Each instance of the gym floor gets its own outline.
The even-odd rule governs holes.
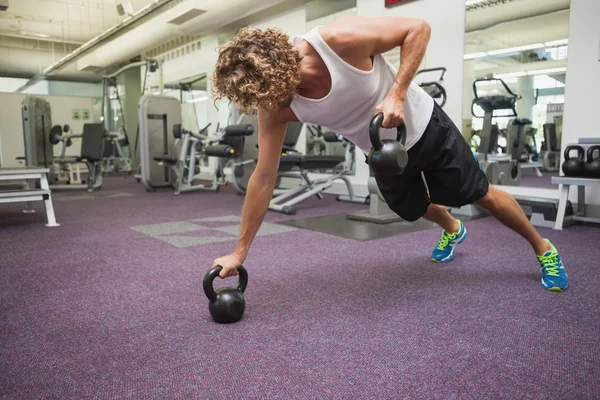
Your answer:
[[[411,398],[434,399],[595,399],[600,398],[600,296],[597,261],[600,229],[593,226],[572,226],[563,231],[541,229],[559,248],[570,276],[570,289],[562,294],[542,290],[538,264],[527,243],[490,217],[466,222],[470,237],[458,249],[455,261],[444,265],[431,263],[429,256],[440,235],[440,229],[429,229],[371,241],[358,241],[276,223],[287,220],[359,210],[362,206],[336,202],[333,196],[305,201],[293,217],[270,212],[245,264],[249,272],[246,314],[241,322],[222,326],[211,321],[201,283],[213,259],[233,250],[243,198],[227,188],[218,193],[192,193],[175,196],[168,190],[148,194],[133,178],[107,178],[102,190],[94,193],[64,192],[54,195],[59,228],[45,228],[43,210],[33,215],[22,214],[20,203],[0,207],[0,397],[8,399],[57,398],[147,399],[151,398],[386,399]]]

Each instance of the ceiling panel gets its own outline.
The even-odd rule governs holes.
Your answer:
[[[124,17],[118,15],[116,5],[124,0],[11,0],[7,11],[0,13],[0,34],[10,34],[36,38],[51,38],[58,41],[67,40],[83,43],[109,28],[121,22]],[[130,0],[135,12],[153,1],[151,0]]]

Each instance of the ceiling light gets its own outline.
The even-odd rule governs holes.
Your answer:
[[[486,0],[466,0],[465,4],[467,5],[465,6],[470,6],[485,2]]]
[[[563,39],[559,40],[551,41],[545,43],[546,46],[549,47],[564,45],[568,44],[568,39]]]
[[[36,33],[24,31],[20,30],[22,31],[18,31],[18,34],[23,36],[27,36],[43,38],[49,38],[50,36],[50,35],[42,33]]]
[[[488,51],[487,54],[490,55],[498,55],[518,52],[527,50],[531,50],[540,48],[544,47],[544,44],[540,43],[536,43],[536,44],[527,45],[510,48],[496,50]]]
[[[561,68],[556,68],[540,70],[528,71],[527,74],[530,75],[536,75],[549,74],[566,72],[566,67],[559,67]]]
[[[527,75],[527,73],[523,71],[519,71],[519,72],[508,73],[502,74],[494,74],[494,78],[502,79],[507,78],[511,78],[522,77]]]
[[[476,52],[478,53],[465,54],[464,57],[465,60],[468,60],[477,58],[481,58],[487,56],[487,53],[483,52]]]

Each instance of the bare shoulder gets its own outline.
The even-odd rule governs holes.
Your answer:
[[[339,18],[332,22],[319,28],[319,32],[330,47],[340,55],[349,52],[355,53],[358,48],[363,47],[368,47],[373,33],[372,27],[374,26],[374,22],[372,18],[357,16],[345,16]]]
[[[353,35],[360,34],[363,29],[367,28],[374,23],[374,19],[372,18],[361,16],[344,16],[339,18],[338,18],[330,23],[321,27],[321,33],[323,29],[335,34],[338,35],[348,34]]]

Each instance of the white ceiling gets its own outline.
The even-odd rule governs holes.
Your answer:
[[[487,29],[467,33],[465,39],[465,52],[466,54],[531,44],[540,43],[568,38],[569,22],[569,10],[565,11],[542,15],[524,19],[519,19],[496,25]]]
[[[541,43],[568,38],[569,20],[569,10],[523,19],[516,20],[497,25],[487,29],[474,32],[467,33],[465,39],[465,54],[469,54],[526,45]],[[475,71],[493,71],[512,67],[522,66],[522,60],[517,57],[508,56],[490,57],[474,60]]]
[[[81,44],[122,21],[125,17],[118,15],[116,5],[124,1],[130,1],[135,11],[153,2],[153,0],[10,0],[8,10],[0,13],[0,74],[8,73],[15,75],[31,76],[59,59],[71,50],[68,46],[60,46],[64,42]],[[570,0],[515,0],[509,3],[467,12],[467,30],[471,30],[465,36],[465,53],[469,53],[568,38],[569,11],[564,11],[547,14],[549,11],[567,8]],[[477,69],[484,69],[507,66],[518,62],[506,57],[478,61]],[[26,56],[24,49],[31,52],[38,51],[39,58]],[[40,46],[39,41],[53,41],[52,46]],[[15,37],[24,38],[22,43],[17,42]],[[543,13],[544,14],[528,18],[522,17]],[[488,28],[471,31],[479,27]],[[201,4],[213,3],[213,0]]]
[[[67,41],[82,43],[88,40],[122,21],[126,17],[118,16],[116,6],[125,0],[10,0],[8,10],[0,13],[0,35],[6,34],[39,39],[51,39],[58,42]],[[132,4],[135,11],[152,2],[152,0],[129,0]]]

